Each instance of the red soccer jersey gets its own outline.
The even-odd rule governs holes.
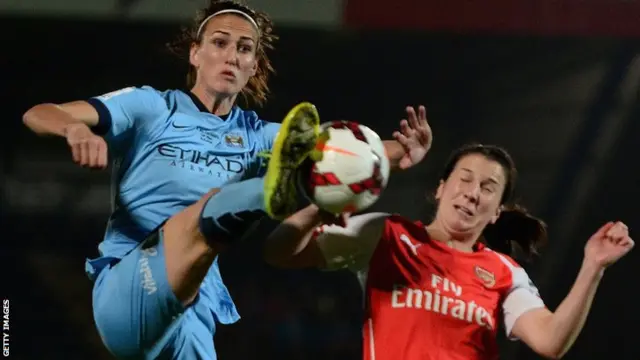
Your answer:
[[[498,359],[498,351],[496,339],[498,324],[502,321],[508,334],[517,318],[526,311],[544,306],[526,272],[507,256],[493,251],[480,244],[474,253],[460,252],[430,238],[423,224],[411,222],[398,216],[389,216],[385,214],[369,214],[351,219],[346,229],[326,225],[317,235],[316,239],[325,256],[329,269],[348,267],[360,275],[365,290],[364,359],[369,360],[449,360]]]

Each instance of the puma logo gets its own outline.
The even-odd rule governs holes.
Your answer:
[[[416,244],[413,244],[407,235],[403,234],[401,235],[400,236],[400,240],[408,246],[413,253],[413,254],[417,256],[418,254],[417,249],[424,244],[420,243]]]

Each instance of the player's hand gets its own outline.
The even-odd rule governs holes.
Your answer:
[[[627,226],[621,222],[608,222],[599,229],[588,241],[585,247],[585,259],[603,268],[604,268],[614,263],[629,252],[634,246],[634,242],[629,235]]]
[[[87,125],[81,123],[69,125],[66,129],[66,140],[71,149],[74,162],[84,167],[96,169],[103,169],[107,167],[108,161],[107,144],[103,138],[94,134]]]
[[[407,118],[400,121],[400,130],[393,133],[393,138],[402,145],[405,151],[405,155],[401,159],[399,163],[400,169],[406,169],[415,165],[423,159],[431,147],[433,139],[432,131],[428,123],[426,115],[426,109],[423,105],[418,107],[418,115],[413,107],[409,106],[406,108]]]

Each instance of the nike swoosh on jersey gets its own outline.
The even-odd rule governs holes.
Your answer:
[[[173,127],[178,129],[191,128],[195,127],[196,126],[188,125],[179,125],[175,123],[177,122],[171,122],[171,123]]]

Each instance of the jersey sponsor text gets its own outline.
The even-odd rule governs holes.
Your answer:
[[[495,327],[495,321],[490,313],[484,308],[473,301],[465,301],[459,298],[462,294],[462,287],[456,284],[444,277],[432,274],[431,279],[431,289],[427,289],[411,288],[399,285],[395,285],[391,295],[391,306],[396,309],[403,308],[420,309],[437,313],[470,323],[475,323],[492,331]]]
[[[215,176],[222,177],[222,172],[226,172],[228,177],[240,175],[245,171],[243,162],[242,161],[220,156],[194,149],[186,149],[176,145],[166,143],[158,146],[156,151],[163,157],[171,159],[170,165],[192,171]]]

